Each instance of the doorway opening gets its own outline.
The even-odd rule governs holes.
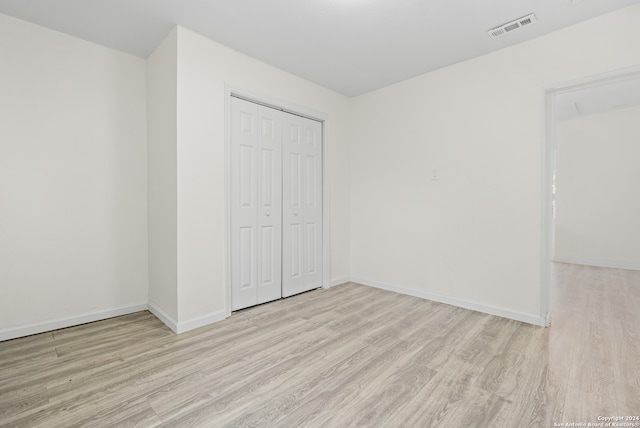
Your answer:
[[[544,147],[542,179],[543,193],[542,210],[543,230],[541,266],[541,315],[548,326],[551,318],[553,287],[553,262],[568,262],[613,267],[625,267],[623,263],[612,260],[606,261],[607,257],[601,255],[588,257],[578,255],[574,250],[572,257],[570,248],[584,247],[587,229],[583,227],[581,233],[579,221],[571,220],[569,213],[585,209],[585,197],[582,198],[582,206],[573,198],[571,204],[567,203],[562,207],[563,218],[558,219],[558,186],[559,178],[565,183],[562,190],[571,191],[571,183],[566,174],[567,165],[574,160],[577,165],[577,159],[591,156],[591,162],[598,162],[593,146],[590,155],[585,144],[583,155],[576,157],[574,153],[582,153],[574,148],[573,156],[564,145],[562,153],[558,151],[559,136],[569,135],[593,117],[605,115],[609,112],[622,111],[627,109],[640,108],[640,68],[622,70],[558,85],[546,91],[546,143]],[[596,215],[595,210],[588,210],[589,214]],[[606,146],[597,149],[607,150]],[[600,183],[599,187],[605,186],[605,183]],[[612,164],[605,167],[611,169]],[[586,182],[581,185],[589,186]],[[582,166],[583,170],[589,166]]]

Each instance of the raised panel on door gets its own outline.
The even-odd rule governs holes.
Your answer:
[[[305,187],[303,202],[305,233],[305,239],[304,278],[302,292],[322,286],[322,179],[322,126],[320,122],[304,118],[303,129],[303,134]]]
[[[258,110],[256,105],[233,97],[231,103],[231,186],[231,291],[232,311],[257,304],[258,261],[256,255],[258,231],[257,211],[258,207],[257,169],[258,161]]]
[[[282,205],[282,134],[281,130],[282,112],[265,106],[258,106],[258,145],[259,149],[258,172],[258,186],[259,190],[258,203],[258,225],[260,229],[259,242],[260,253],[258,259],[258,276],[257,303],[263,303],[282,297],[281,276]]]
[[[235,98],[231,98],[231,257],[232,311],[319,287],[322,283],[322,132],[321,123]]]
[[[255,288],[256,280],[255,262],[256,258],[255,255],[256,241],[255,232],[256,228],[253,226],[239,227],[239,254],[238,265],[239,263],[238,285],[241,291],[247,290],[251,292]]]
[[[283,112],[283,237],[282,282],[283,296],[288,296],[322,286],[322,190],[321,123]]]
[[[303,285],[303,255],[304,243],[303,206],[302,202],[304,186],[303,179],[303,163],[302,140],[303,118],[286,113],[283,113],[283,138],[282,143],[283,157],[283,225],[282,272],[282,295],[286,297],[301,292]]]
[[[232,311],[277,299],[282,296],[281,277],[282,203],[281,190],[282,176],[282,157],[281,112],[276,110],[233,97],[231,102],[231,290]]]

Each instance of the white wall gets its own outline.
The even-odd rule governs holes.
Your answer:
[[[555,259],[570,262],[640,269],[640,228],[637,223],[640,218],[640,168],[638,164],[640,157],[640,107],[633,107],[557,122],[557,209],[555,227]]]
[[[534,322],[540,322],[541,152],[545,136],[544,89],[552,84],[640,64],[640,6],[634,6],[525,43],[411,79],[352,100],[246,56],[178,26],[149,59],[149,156],[146,152],[146,61],[0,15],[0,202],[0,281],[4,298],[0,299],[0,329],[13,330],[55,321],[87,319],[87,314],[144,307],[148,299],[183,330],[218,319],[226,312],[224,156],[226,84],[327,113],[331,193],[332,280],[353,279]],[[147,160],[149,164],[149,207],[147,244]],[[437,169],[439,180],[431,180],[432,169]]]
[[[331,190],[332,266],[331,279],[349,278],[349,149],[349,99],[340,95],[244,55],[183,28],[177,27],[177,246],[177,330],[185,330],[225,317],[227,310],[226,253],[225,235],[226,223],[225,188],[225,102],[225,84],[326,113],[329,117],[329,154]]]
[[[0,340],[94,318],[144,308],[147,299],[146,143],[145,60],[93,44],[0,14]]]
[[[148,229],[149,251],[149,304],[152,311],[166,322],[175,324],[178,318],[177,297],[177,149],[176,141],[177,135],[177,31],[175,28],[156,49],[147,60],[147,74],[148,174]]]
[[[351,274],[355,280],[450,302],[535,323],[542,323],[541,304],[541,155],[545,140],[545,89],[557,83],[640,64],[640,6],[633,6],[506,49],[423,75],[353,99],[351,162]],[[431,180],[432,169],[438,169],[439,180]]]

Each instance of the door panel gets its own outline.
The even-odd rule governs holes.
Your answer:
[[[305,187],[304,222],[306,226],[306,239],[305,276],[302,292],[323,286],[322,285],[322,236],[322,147],[321,143],[322,133],[321,123],[308,119],[304,119],[304,130],[305,140],[303,145],[305,149]]]
[[[291,278],[296,279],[300,278],[302,274],[302,239],[301,228],[299,223],[295,223],[290,225],[290,253],[291,261],[290,259],[291,269]]]
[[[305,184],[306,184],[305,192],[306,198],[305,196],[306,203],[308,207],[314,207],[317,201],[316,191],[317,169],[316,159],[315,156],[306,156],[305,174],[306,176]]]
[[[240,258],[239,262],[240,266],[240,283],[239,285],[241,289],[251,288],[255,287],[255,271],[254,267],[255,263],[255,254],[254,250],[255,246],[254,233],[254,227],[251,226],[247,227],[240,227]]]
[[[240,205],[244,208],[252,208],[255,200],[255,181],[254,174],[255,168],[254,164],[255,154],[255,147],[251,145],[242,144],[239,149],[240,159],[239,163],[240,169],[239,173],[240,187]]]
[[[287,130],[283,137],[283,155],[285,159],[283,173],[286,178],[283,182],[283,261],[282,295],[286,297],[301,292],[304,277],[302,264],[303,258],[302,252],[304,247],[302,226],[303,212],[301,203],[302,197],[301,192],[304,188],[302,171],[303,165],[301,161],[302,153],[300,144],[303,118],[286,113],[283,113],[283,128]]]
[[[262,264],[261,281],[261,285],[269,285],[274,283],[274,259],[276,256],[274,241],[275,239],[273,226],[263,226],[261,240],[262,248],[261,257]]]
[[[259,186],[260,190],[258,215],[258,224],[262,231],[260,235],[260,247],[262,251],[258,260],[260,276],[258,290],[257,302],[262,303],[282,297],[281,288],[282,209],[282,115],[281,111],[263,106],[257,106],[259,118],[261,124],[258,139],[260,158],[258,165]]]
[[[282,297],[281,296],[281,229],[282,225],[281,180],[281,112],[246,101],[231,97],[231,106],[231,275],[232,311]]]
[[[232,212],[231,221],[231,271],[232,293],[232,311],[256,303],[257,258],[255,256],[255,232],[257,225],[255,212],[257,208],[257,177],[255,169],[255,160],[257,156],[257,109],[252,105],[233,98],[231,102],[232,111],[231,124],[231,160],[232,164],[231,184],[232,188],[231,195]]]
[[[275,161],[272,149],[268,149],[262,148],[262,162],[261,185],[261,204],[262,208],[273,208],[274,184],[274,163]]]
[[[307,228],[306,241],[307,245],[306,250],[306,262],[307,274],[311,274],[315,273],[317,269],[316,262],[316,244],[317,246],[316,237],[316,223],[307,223]]]
[[[283,153],[285,158],[283,176],[289,178],[283,182],[283,273],[282,284],[283,296],[288,296],[322,286],[322,273],[320,269],[322,253],[322,196],[321,187],[322,183],[321,146],[321,123],[283,112],[283,128],[287,130],[283,138]]]
[[[290,191],[290,207],[299,209],[301,205],[302,176],[301,171],[302,166],[300,160],[300,153],[289,153],[289,163],[290,167],[289,182],[285,185],[289,185]]]
[[[231,97],[231,289],[232,311],[322,286],[322,123]]]

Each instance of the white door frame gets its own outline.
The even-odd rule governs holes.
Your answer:
[[[591,87],[604,85],[618,81],[636,78],[640,78],[640,66],[635,66],[552,85],[545,90],[546,125],[546,136],[542,154],[542,197],[541,210],[542,227],[541,252],[541,318],[546,326],[549,326],[551,313],[551,288],[552,282],[551,263],[553,259],[555,232],[553,205],[556,164],[557,141],[555,113],[555,96],[561,94],[585,89]]]
[[[225,225],[225,279],[227,296],[226,303],[226,317],[231,316],[231,232],[231,167],[230,104],[231,95],[259,104],[318,121],[322,123],[322,225],[323,229],[322,244],[323,248],[322,285],[324,289],[330,287],[330,264],[331,260],[330,231],[330,186],[328,146],[329,136],[329,122],[327,114],[302,106],[227,84],[225,84],[225,212],[226,216]]]

